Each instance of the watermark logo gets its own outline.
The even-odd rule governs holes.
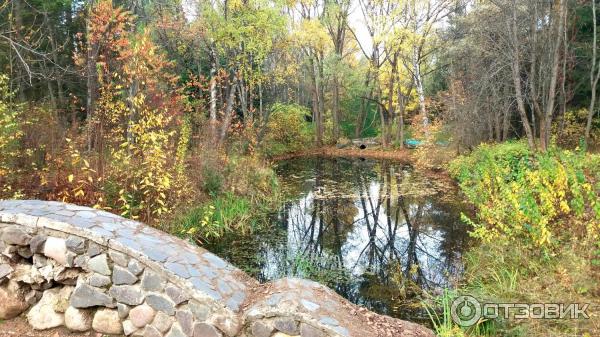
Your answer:
[[[454,322],[459,325],[464,327],[471,326],[477,323],[482,316],[481,305],[478,300],[471,296],[460,296],[455,299],[452,303],[451,308],[451,315]]]
[[[512,317],[515,319],[589,319],[587,312],[589,304],[537,303],[482,303],[472,296],[467,295],[458,297],[452,302],[451,309],[451,316],[454,322],[460,326],[465,327],[473,326],[482,319],[495,319],[501,317],[505,319]]]

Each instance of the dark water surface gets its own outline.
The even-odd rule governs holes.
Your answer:
[[[451,286],[463,271],[460,261],[461,254],[467,247],[467,227],[460,219],[461,210],[466,208],[453,188],[435,179],[427,178],[409,166],[385,160],[370,160],[310,157],[287,160],[278,163],[276,170],[287,200],[282,208],[271,217],[272,228],[247,235],[231,233],[207,247],[263,282],[287,276],[296,276],[316,280],[331,287],[344,297],[355,303],[363,305],[377,312],[414,321],[424,320],[424,311],[420,308],[419,299],[423,292],[436,293],[442,288]]]

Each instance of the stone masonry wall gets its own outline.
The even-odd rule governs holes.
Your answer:
[[[285,279],[262,285],[244,273],[208,251],[143,224],[102,211],[64,203],[32,200],[18,201],[0,201],[0,319],[10,319],[25,313],[29,323],[34,329],[41,330],[62,326],[74,331],[95,331],[103,334],[152,337],[275,337],[298,336],[305,337],[352,336],[433,336],[431,331],[415,324],[375,314],[348,302],[326,287],[307,280]]]

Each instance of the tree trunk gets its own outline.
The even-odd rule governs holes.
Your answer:
[[[512,74],[518,110],[528,142],[529,147],[533,150],[536,148],[535,143],[534,136],[532,132],[531,127],[525,106],[521,83],[521,74],[519,50],[519,43],[517,27],[517,20],[516,7],[513,7],[513,14],[511,26],[511,33],[513,48],[513,55],[511,65]]]
[[[262,82],[260,82],[258,83],[259,91],[259,110],[260,118],[263,118],[266,120],[264,117],[263,106],[263,97]]]
[[[404,115],[406,106],[407,98],[412,90],[412,87],[409,91],[407,96],[403,95],[402,90],[400,85],[398,85],[398,104],[399,112],[397,122],[397,127],[396,142],[399,143],[400,147],[404,147]]]
[[[396,78],[397,68],[397,54],[395,54],[390,62],[391,69],[391,73],[389,82],[388,87],[388,107],[386,116],[385,121],[386,123],[384,127],[386,128],[385,137],[385,143],[384,147],[388,145],[391,139],[391,127],[392,123],[391,121],[394,115],[394,105],[393,107],[395,93],[394,88]]]
[[[415,46],[413,49],[413,70],[414,80],[416,88],[419,101],[420,112],[422,116],[423,120],[423,124],[424,130],[426,134],[428,129],[429,121],[427,114],[426,106],[425,101],[424,87],[422,82],[422,78],[419,59],[418,51]]]
[[[340,136],[340,127],[339,104],[340,97],[339,88],[339,80],[337,74],[333,74],[333,106],[332,110],[333,124],[333,141],[336,143]]]
[[[210,47],[210,71],[209,75],[210,79],[209,88],[210,93],[209,110],[209,117],[210,137],[211,141],[216,140],[217,113],[216,109],[217,99],[216,77],[217,67],[217,56],[213,46]]]
[[[86,65],[86,84],[87,89],[86,106],[86,121],[88,130],[87,131],[88,151],[91,151],[94,134],[93,130],[95,127],[93,120],[95,109],[95,98],[97,87],[96,58],[96,52],[97,46],[88,40],[86,54],[87,54]],[[91,22],[90,20],[94,3],[94,1],[90,1],[89,5],[88,16],[86,24],[86,37],[91,37]]]
[[[324,127],[325,106],[325,102],[324,83],[323,85],[324,77],[324,73],[323,64],[322,60],[324,59],[322,53],[318,59],[318,64],[319,93],[318,98],[319,96],[319,124],[318,122],[319,129],[318,131],[322,140],[324,139],[325,130]]]
[[[366,77],[364,83],[364,88],[369,90],[368,99],[362,98],[361,101],[361,106],[359,114],[357,117],[355,129],[355,138],[360,138],[362,133],[365,121],[368,111],[370,100],[372,97],[373,90],[369,88],[371,72],[370,67],[367,71]]]
[[[318,75],[319,73],[317,67],[315,58],[311,56],[310,60],[312,85],[312,105],[313,123],[315,124],[316,132],[316,146],[323,146],[323,138],[321,122],[322,121],[320,109],[320,98],[319,96],[320,92]]]
[[[235,79],[230,80],[229,89],[226,102],[223,120],[218,144],[222,144],[225,140],[229,127],[233,118],[233,110],[235,94],[236,90]]]
[[[240,105],[242,111],[242,115],[245,123],[247,124],[249,122],[247,95],[246,86],[245,88],[244,82],[240,77],[237,81],[237,85],[238,89]]]
[[[551,124],[555,108],[556,93],[560,60],[560,54],[564,25],[564,16],[566,13],[566,9],[565,0],[558,0],[557,17],[558,23],[555,44],[553,54],[550,85],[548,93],[548,101],[543,120],[540,120],[540,140],[541,150],[544,151],[548,150],[550,140]]]
[[[510,121],[510,115],[511,109],[506,109],[503,114],[502,129],[502,136],[501,141],[505,141],[508,140],[509,135]]]

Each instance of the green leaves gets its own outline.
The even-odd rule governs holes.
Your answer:
[[[459,182],[462,189],[478,211],[478,225],[470,221],[474,228],[474,235],[486,241],[497,240],[521,240],[529,245],[546,249],[552,247],[554,241],[567,233],[584,233],[592,237],[598,234],[600,221],[599,191],[593,187],[593,178],[586,175],[585,170],[593,171],[586,163],[595,162],[587,158],[594,156],[579,152],[573,152],[556,148],[546,153],[531,153],[524,142],[510,142],[496,145],[481,145],[468,156],[458,158],[450,164],[450,172]],[[569,219],[566,223],[561,220]]]

